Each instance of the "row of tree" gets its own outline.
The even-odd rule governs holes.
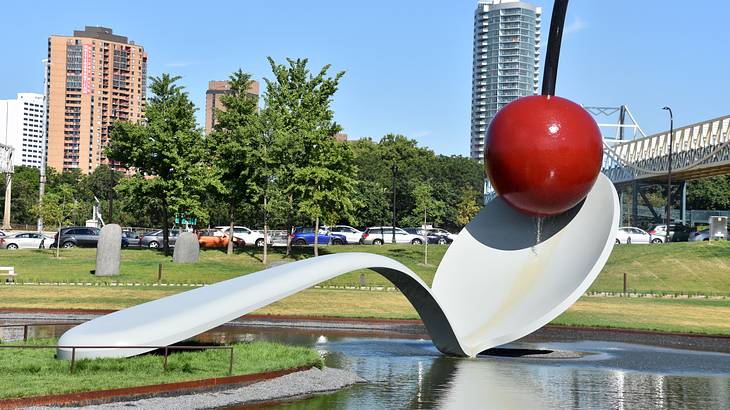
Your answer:
[[[57,209],[59,204],[74,204],[64,208],[67,214],[58,224],[81,223],[88,218],[95,194],[102,202],[108,219],[129,226],[163,226],[164,248],[169,249],[169,228],[174,217],[195,218],[201,226],[241,223],[254,227],[288,228],[296,225],[348,223],[358,226],[390,224],[394,182],[397,223],[401,225],[420,225],[425,220],[451,228],[463,226],[479,209],[482,172],[480,165],[464,157],[435,155],[432,151],[403,136],[387,135],[378,142],[368,139],[347,142],[337,141],[333,136],[342,129],[334,120],[331,102],[344,72],[329,76],[329,65],[312,74],[305,59],[289,60],[283,65],[269,59],[273,77],[266,80],[263,108],[259,109],[258,99],[247,92],[251,82],[251,76],[239,69],[230,76],[230,93],[221,97],[224,109],[215,111],[215,131],[204,136],[195,119],[195,107],[179,83],[180,78],[166,74],[151,78],[150,93],[143,123],[114,123],[106,156],[129,171],[127,178],[103,165],[87,176],[76,172],[58,174],[50,170],[44,207]],[[38,215],[49,214],[38,206],[37,169],[18,167],[14,181],[13,221],[32,224]],[[397,164],[395,179],[390,168]]]

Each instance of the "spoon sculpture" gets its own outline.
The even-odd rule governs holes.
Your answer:
[[[60,338],[57,358],[127,357],[153,350],[152,346],[165,346],[185,340],[326,280],[351,271],[368,268],[383,275],[395,285],[416,309],[438,349],[446,355],[475,356],[485,350],[520,338],[542,327],[570,307],[588,288],[602,269],[613,247],[619,218],[619,202],[615,189],[608,178],[598,173],[600,165],[600,136],[592,119],[582,114],[580,106],[550,94],[520,99],[507,106],[498,114],[489,130],[486,161],[488,173],[500,196],[486,205],[462,231],[445,254],[430,287],[406,266],[390,258],[368,253],[340,253],[290,263],[138,305],[103,316],[70,329]],[[568,0],[557,0],[554,8],[548,48],[548,61],[553,49],[552,84],[553,89],[560,39],[554,40],[562,29]],[[516,138],[517,149],[533,157],[516,159],[508,148],[509,138]],[[543,221],[538,244],[534,215],[553,215]],[[524,148],[528,138],[536,138],[536,149]]]

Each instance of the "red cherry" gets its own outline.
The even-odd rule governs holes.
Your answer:
[[[564,212],[578,204],[587,195],[597,178],[601,167],[603,151],[600,131],[594,119],[578,104],[560,97],[539,95],[520,98],[507,105],[496,114],[488,129],[485,147],[485,170],[496,192],[510,205],[521,212],[537,216],[555,215]]]

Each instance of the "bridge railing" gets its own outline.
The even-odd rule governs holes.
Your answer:
[[[676,129],[672,143],[672,159],[673,173],[698,173],[702,170],[718,166],[727,166],[730,162],[730,115]],[[604,158],[602,170],[614,183],[618,183],[659,176],[667,173],[669,153],[669,132],[665,132],[638,139],[610,144],[604,142]]]

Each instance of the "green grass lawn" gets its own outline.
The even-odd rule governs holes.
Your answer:
[[[554,320],[552,324],[589,327],[620,328],[659,331],[720,335],[730,336],[730,300],[674,299],[644,298],[592,297],[583,297],[563,314]]]
[[[14,266],[17,274],[16,282],[80,282],[157,283],[159,263],[163,263],[162,283],[201,283],[210,284],[260,270],[265,267],[261,262],[261,252],[250,248],[230,256],[219,250],[202,250],[197,264],[177,264],[172,262],[172,257],[166,257],[159,251],[147,249],[126,249],[122,251],[121,274],[113,277],[96,277],[89,272],[95,268],[95,249],[63,249],[59,260],[55,258],[54,250],[41,250],[29,249],[10,251],[0,250],[0,266]],[[349,245],[351,246],[321,246],[320,255],[339,252],[371,252],[391,257],[400,261],[420,275],[429,284],[432,280],[437,266],[448,246],[429,246],[429,266],[423,265],[423,247],[410,245],[380,246]],[[308,247],[295,247],[292,257],[285,257],[283,249],[277,248],[269,254],[269,263],[273,264],[311,257],[312,249]],[[326,282],[325,285],[355,286],[359,284],[360,271],[349,273]],[[379,274],[365,270],[367,286],[393,286]]]
[[[63,250],[61,259],[55,259],[51,250],[0,250],[0,266],[15,266],[18,282],[108,282],[157,284],[158,263],[163,263],[162,283],[213,283],[263,269],[260,250],[248,249],[229,256],[218,250],[203,250],[198,264],[174,264],[171,257],[165,257],[161,252],[147,249],[129,249],[122,252],[121,274],[112,278],[95,276],[89,273],[95,267],[95,249],[76,249]],[[593,292],[621,292],[623,287],[623,273],[627,273],[629,291],[643,293],[717,295],[730,296],[730,242],[692,242],[658,245],[616,245],[604,269],[589,290]],[[429,265],[423,265],[423,246],[391,245],[382,246],[350,245],[321,247],[321,254],[344,252],[370,252],[385,255],[400,261],[414,271],[429,285],[432,281],[437,267],[448,246],[429,246]],[[365,286],[393,286],[379,274],[367,270],[352,272],[327,281],[321,285],[359,286],[360,273],[365,273]],[[310,257],[313,249],[294,247],[294,256],[286,258],[280,247],[269,254],[270,263],[279,263]]]
[[[192,352],[179,352],[169,355],[168,371],[163,370],[163,357],[159,355],[145,355],[120,359],[78,360],[74,374],[69,373],[69,361],[54,359],[55,349],[0,349],[0,399],[79,392],[195,380],[228,375],[229,350],[207,350]],[[322,366],[322,359],[315,349],[262,342],[235,345],[233,375],[240,375],[302,367]],[[58,340],[34,340],[26,343],[37,345],[54,345]]]
[[[655,245],[617,245],[600,275],[591,287],[589,291],[598,291],[621,292],[623,287],[623,273],[627,273],[628,289],[639,293],[717,295],[730,296],[730,242],[690,242]]]
[[[123,250],[122,274],[113,278],[98,278],[88,273],[94,267],[95,249],[72,249],[63,251],[61,260],[56,260],[51,252],[34,250],[0,251],[0,265],[14,265],[18,274],[18,282],[99,282],[142,283],[144,286],[48,286],[44,285],[0,286],[0,308],[119,309],[189,289],[185,287],[152,287],[157,281],[157,263],[164,263],[163,283],[211,283],[263,269],[259,253],[251,249],[228,257],[224,252],[213,250],[202,251],[199,264],[173,264],[170,258],[151,250]],[[590,292],[622,292],[624,271],[628,274],[629,290],[641,293],[715,295],[730,296],[730,242],[699,242],[658,245],[617,245]],[[720,334],[730,334],[730,304],[729,300],[639,299],[584,297],[554,323],[587,326],[619,327]],[[416,313],[399,292],[387,292],[310,289],[266,307],[256,313],[280,315],[333,316],[387,318],[417,318]],[[397,259],[420,275],[426,283],[431,284],[437,266],[446,250],[447,246],[429,246],[429,265],[423,265],[423,247],[408,245],[364,246],[323,246],[321,254],[341,252],[373,252]],[[365,286],[393,286],[375,272],[359,271],[346,274],[325,282],[323,286],[359,286],[360,273],[365,273]],[[310,257],[312,248],[296,248],[293,257],[285,258],[281,249],[274,250],[269,259],[275,263]]]

